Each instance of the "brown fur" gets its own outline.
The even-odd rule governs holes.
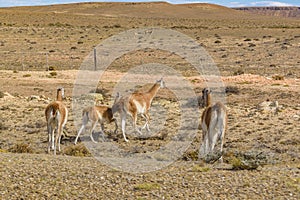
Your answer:
[[[115,122],[115,128],[114,133],[116,133],[118,128],[116,119],[113,117],[113,113],[111,108],[107,106],[93,106],[83,109],[82,116],[82,126],[78,133],[74,143],[76,144],[79,137],[88,122],[91,121],[92,123],[91,135],[90,136],[92,141],[95,142],[92,136],[94,130],[98,122],[101,126],[101,132],[104,132],[104,122],[111,123],[111,122]]]
[[[222,152],[225,133],[227,126],[227,110],[225,106],[220,102],[218,102],[212,105],[211,92],[209,89],[205,89],[201,92],[203,92],[203,99],[206,107],[202,114],[201,119],[201,124],[203,133],[202,137],[203,141],[199,154],[199,157],[203,157],[212,152],[217,141],[219,138],[221,141],[221,152]],[[222,157],[220,159],[222,162]]]
[[[46,107],[45,112],[46,120],[47,124],[48,140],[48,153],[50,153],[50,150],[51,146],[54,151],[54,155],[56,155],[56,149],[57,145],[60,152],[60,141],[64,126],[65,126],[67,120],[68,112],[68,111],[66,107],[63,103],[62,101],[63,97],[63,88],[58,88],[57,91],[57,100],[53,102],[52,102]],[[57,130],[56,136],[54,139],[54,135],[55,129]]]
[[[136,128],[137,116],[139,113],[146,121],[142,129],[146,127],[148,131],[150,131],[149,127],[150,119],[149,113],[148,113],[151,106],[152,101],[155,96],[160,88],[164,87],[164,82],[161,78],[161,80],[157,81],[148,91],[143,93],[141,92],[135,92],[125,97],[119,97],[121,96],[116,97],[113,107],[114,112],[119,112],[121,116],[122,128],[123,138],[124,136],[125,141],[129,141],[126,138],[125,134],[125,130],[126,116],[127,114],[131,116],[133,121],[134,130],[141,134],[141,131]]]

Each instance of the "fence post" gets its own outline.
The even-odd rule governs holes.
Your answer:
[[[46,51],[46,70],[49,71],[48,58],[48,53]]]
[[[96,72],[97,68],[97,61],[96,52],[96,48],[94,48],[94,69]]]

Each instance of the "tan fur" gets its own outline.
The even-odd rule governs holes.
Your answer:
[[[133,121],[134,130],[141,134],[141,131],[136,128],[137,116],[139,113],[146,121],[144,125],[141,129],[147,128],[147,131],[150,131],[149,127],[150,119],[149,111],[153,99],[156,95],[159,89],[165,87],[165,84],[162,78],[161,80],[157,81],[148,91],[143,93],[141,92],[135,92],[131,94],[128,96],[123,97],[119,96],[116,97],[113,109],[114,112],[119,112],[121,116],[122,131],[124,139],[127,143],[128,139],[127,141],[125,134],[125,130],[126,116],[127,114],[131,116]]]
[[[76,144],[79,137],[82,132],[86,126],[86,125],[90,120],[92,123],[92,127],[90,136],[92,141],[95,142],[92,135],[95,128],[98,122],[101,126],[101,131],[103,135],[104,129],[104,122],[111,123],[111,122],[115,122],[115,128],[114,133],[117,133],[118,125],[117,127],[117,122],[115,118],[113,118],[113,113],[111,108],[107,106],[92,106],[84,109],[83,108],[82,117],[82,125],[79,131],[75,140],[74,144]]]
[[[203,158],[210,153],[212,153],[215,145],[219,138],[221,142],[221,146],[220,150],[222,153],[225,133],[227,126],[227,110],[225,106],[220,102],[218,102],[212,105],[211,92],[209,89],[204,89],[203,92],[203,96],[204,102],[206,107],[202,114],[201,119],[201,125],[203,133],[202,138],[203,139],[199,154],[199,158]],[[220,159],[222,162],[222,155]]]
[[[45,112],[46,120],[47,124],[48,140],[48,153],[50,153],[50,151],[51,147],[54,151],[54,155],[56,155],[56,149],[57,145],[60,152],[60,141],[63,130],[64,127],[67,121],[68,113],[67,107],[64,105],[62,101],[64,93],[64,89],[62,88],[58,88],[57,91],[57,100],[53,102],[52,102],[46,107]],[[54,134],[55,130],[57,131],[56,136],[56,138]]]

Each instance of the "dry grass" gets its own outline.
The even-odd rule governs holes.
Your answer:
[[[30,146],[31,145],[26,143],[20,142],[22,143],[18,143],[14,145],[10,148],[8,150],[9,152],[16,153],[34,153],[34,149]]]
[[[100,199],[130,198],[161,199],[250,199],[264,197],[268,199],[281,198],[299,199],[299,141],[296,136],[299,132],[298,119],[300,107],[296,104],[299,100],[299,81],[295,78],[300,77],[298,47],[300,42],[299,31],[299,21],[287,19],[272,18],[238,14],[229,9],[216,6],[197,7],[189,6],[174,6],[159,3],[149,7],[150,4],[118,4],[107,9],[108,4],[87,3],[87,4],[40,7],[28,7],[5,9],[0,9],[0,34],[0,53],[2,57],[0,64],[0,79],[1,91],[11,93],[12,97],[0,98],[0,153],[1,176],[0,191],[4,199],[77,199],[81,198]],[[65,102],[68,108],[72,107],[72,91],[78,68],[93,47],[109,37],[130,28],[159,27],[175,30],[185,34],[199,42],[212,57],[219,68],[226,87],[229,116],[224,148],[226,152],[223,156],[225,164],[232,165],[234,170],[212,167],[198,164],[198,152],[201,141],[201,130],[198,131],[195,139],[186,151],[182,158],[165,168],[154,172],[139,174],[130,174],[117,171],[92,159],[89,150],[81,143],[75,146],[70,139],[62,139],[62,154],[55,156],[46,154],[47,144],[44,110],[47,104],[56,97],[56,87],[64,86],[67,98]],[[112,104],[111,94],[118,78],[124,77],[129,69],[147,63],[160,63],[172,67],[192,82],[196,94],[200,95],[205,83],[186,60],[177,55],[159,50],[143,49],[136,52],[131,52],[118,58],[111,64],[104,82],[100,82],[96,91],[104,95],[104,103]],[[171,92],[165,90],[158,93],[155,103],[165,106],[168,112],[168,117],[161,132],[165,136],[142,139],[136,138],[134,134],[128,134],[131,142],[125,143],[120,133],[107,138],[127,155],[144,154],[160,149],[171,141],[177,139],[174,135],[180,125],[180,116],[177,100]],[[267,99],[273,101],[277,100],[282,107],[281,112],[275,113],[259,113],[256,106]],[[76,120],[74,111],[70,111],[66,131],[71,138],[76,136],[77,130],[74,124]],[[158,161],[165,162],[170,158],[166,155],[156,157]],[[161,122],[151,115],[152,127]],[[30,95],[45,96],[39,100],[30,99]],[[284,79],[280,78],[272,79],[276,74],[285,75]],[[50,71],[45,72],[47,56]],[[154,9],[152,14],[144,11]],[[128,132],[132,128],[128,124]]]
[[[87,148],[82,144],[79,144],[75,145],[71,145],[65,148],[64,150],[64,154],[71,156],[84,157],[90,157],[91,155],[91,154]]]
[[[134,189],[137,190],[142,190],[149,191],[156,190],[160,188],[160,185],[156,183],[140,183],[142,184],[138,184],[134,186]]]

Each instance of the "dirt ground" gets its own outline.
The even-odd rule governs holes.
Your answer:
[[[71,105],[72,97],[72,84],[76,78],[77,70],[57,71],[56,78],[47,76],[48,72],[29,71],[25,72],[2,71],[0,79],[3,91],[10,91],[1,99],[1,136],[1,175],[4,181],[1,187],[1,194],[7,198],[55,198],[59,199],[78,198],[116,198],[120,197],[131,198],[172,198],[219,198],[223,199],[248,198],[260,198],[299,199],[299,136],[300,104],[298,104],[300,80],[292,78],[281,80],[274,80],[269,77],[247,74],[222,77],[228,91],[226,97],[227,106],[229,111],[228,129],[226,133],[224,163],[205,164],[198,161],[195,157],[200,146],[201,131],[199,130],[192,143],[181,157],[169,166],[153,172],[145,173],[126,173],[108,166],[92,157],[75,157],[70,154],[70,149],[81,149],[83,143],[73,144],[77,131],[74,124],[75,118]],[[156,105],[163,105],[168,113],[163,132],[169,133],[162,137],[151,137],[147,139],[140,139],[131,131],[132,127],[129,122],[127,129],[130,142],[126,143],[122,137],[120,128],[118,136],[108,133],[109,141],[116,145],[125,152],[133,155],[138,154],[146,154],[159,149],[171,141],[178,127],[173,124],[178,124],[179,118],[178,112],[174,112],[178,106],[165,89],[161,89],[153,102],[154,107],[151,111],[152,116]],[[66,103],[70,111],[66,131],[69,136],[62,139],[62,152],[56,157],[46,154],[47,146],[47,137],[44,110],[47,104],[55,98],[55,86],[64,86],[67,98]],[[102,102],[111,105],[113,100],[110,94],[111,83],[118,75],[122,77],[122,73],[110,72],[106,83],[102,83],[102,91],[107,91]],[[232,166],[236,166],[235,158],[259,163],[254,170],[232,170]],[[268,99],[272,101],[278,100],[279,106],[278,112],[260,109],[259,104]],[[201,77],[189,77],[199,96],[204,83]],[[17,149],[18,145],[30,149],[30,153],[22,154],[10,153]],[[84,141],[89,141],[88,131],[81,136]],[[154,126],[158,126],[160,122],[153,120]],[[112,126],[106,126],[107,130],[112,130]],[[95,137],[103,143],[96,133]],[[44,190],[45,186],[51,190]],[[30,73],[30,77],[25,76]]]
[[[3,59],[0,62],[0,199],[300,199],[300,60],[299,48],[300,41],[299,20],[253,16],[239,13],[223,7],[204,5],[173,6],[165,3],[149,4],[92,4],[0,9],[0,52]],[[201,130],[195,129],[195,137],[188,137],[179,131],[192,131],[198,120],[189,120],[189,113],[202,114],[202,106],[183,114],[178,97],[170,88],[180,82],[172,82],[172,77],[164,76],[167,87],[159,90],[153,101],[150,113],[151,117],[150,134],[142,137],[133,132],[130,119],[127,120],[127,135],[129,142],[125,142],[121,133],[119,116],[117,115],[119,125],[118,134],[112,134],[113,124],[105,124],[105,141],[102,141],[98,130],[93,134],[98,143],[91,144],[88,131],[82,133],[79,144],[73,145],[80,123],[81,110],[74,110],[73,103],[78,101],[73,91],[82,62],[98,43],[127,29],[159,27],[178,31],[191,37],[205,49],[217,66],[226,90],[226,106],[228,110],[228,127],[226,133],[224,147],[224,163],[214,162],[206,163],[198,160],[198,152],[201,142]],[[128,77],[128,71],[135,67],[149,63],[158,63],[176,70],[187,80],[198,97],[206,86],[205,79],[192,68],[185,59],[169,52],[151,49],[144,49],[129,53],[115,59],[106,72],[104,77],[93,90],[88,91],[89,95],[81,97],[85,103],[92,99],[97,104],[112,105],[119,81]],[[70,111],[61,144],[62,150],[57,156],[47,154],[47,136],[44,110],[47,105],[56,98],[56,89],[59,85],[65,88],[65,103]],[[139,79],[148,83],[131,85],[127,91],[149,89],[159,75],[154,78],[148,75]],[[109,157],[113,146],[118,148],[121,159]],[[54,71],[45,71],[45,54],[48,64]],[[188,141],[188,146],[176,149],[179,145]],[[167,154],[162,154],[168,145],[172,147]],[[141,158],[148,162],[135,162],[134,158]],[[108,160],[99,160],[99,156],[108,156]],[[197,96],[192,102],[201,104]],[[142,125],[144,120],[138,119],[138,126]],[[165,12],[157,12],[158,8]],[[149,9],[154,11],[146,14]]]

